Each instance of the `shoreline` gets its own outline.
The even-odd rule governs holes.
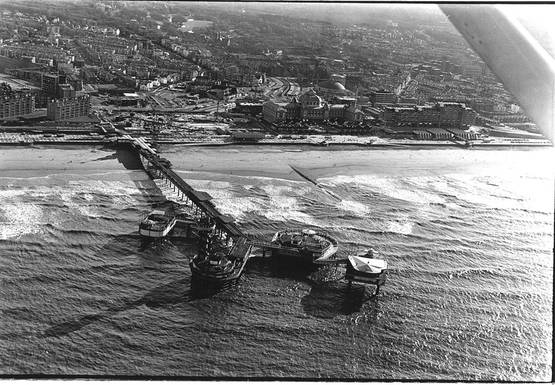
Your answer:
[[[163,140],[157,140],[158,145],[170,146],[174,145],[196,147],[222,147],[245,146],[284,146],[299,147],[308,146],[317,148],[328,149],[334,147],[354,147],[368,149],[377,148],[381,149],[388,148],[414,148],[418,147],[425,148],[455,148],[468,149],[485,147],[486,148],[535,147],[553,147],[553,143],[543,142],[515,141],[509,140],[485,142],[474,142],[469,146],[459,143],[439,141],[397,140],[394,139],[370,144],[366,142],[348,141],[335,141],[331,140],[325,144],[312,141],[272,140],[253,142],[225,142],[203,141],[198,142],[187,140]],[[11,138],[7,140],[0,139],[0,147],[64,146],[73,145],[85,146],[88,145],[96,146],[101,145],[119,145],[113,138],[57,138],[54,140],[34,140],[27,138]]]

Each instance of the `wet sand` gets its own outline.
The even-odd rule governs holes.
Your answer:
[[[311,177],[316,178],[338,175],[376,174],[381,175],[434,175],[443,168],[452,172],[479,174],[500,174],[518,172],[529,166],[531,162],[549,171],[552,163],[545,160],[553,157],[553,149],[474,149],[470,150],[449,148],[427,149],[362,149],[355,150],[342,148],[328,149],[316,149],[309,147],[294,149],[279,146],[259,148],[251,146],[240,146],[221,148],[194,148],[183,146],[161,147],[161,154],[171,160],[175,170],[183,172],[189,171],[250,176],[264,176],[295,180],[303,179],[291,169],[290,165],[309,171]],[[498,159],[503,159],[504,163],[500,167]]]

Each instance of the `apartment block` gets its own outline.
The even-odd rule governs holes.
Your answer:
[[[55,121],[62,121],[71,120],[76,118],[88,116],[90,112],[90,97],[86,95],[71,98],[57,99],[51,99],[47,105],[47,119]]]

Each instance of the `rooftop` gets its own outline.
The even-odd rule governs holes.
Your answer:
[[[35,86],[31,83],[24,80],[22,80],[18,79],[6,74],[1,74],[0,72],[0,83],[7,83],[11,88],[14,92],[25,90],[40,90],[40,88]]]
[[[329,80],[319,83],[319,87],[327,89],[335,92],[344,93],[346,90],[344,86],[339,82],[330,80]]]

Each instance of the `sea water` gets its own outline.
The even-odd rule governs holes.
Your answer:
[[[290,228],[319,228],[339,240],[341,253],[356,253],[372,246],[391,268],[388,280],[377,298],[370,298],[360,284],[348,289],[340,268],[322,275],[289,265],[277,267],[264,258],[251,258],[238,285],[205,297],[192,292],[188,260],[196,251],[194,242],[172,238],[158,244],[143,244],[137,230],[141,218],[155,207],[167,207],[169,200],[180,201],[170,188],[151,180],[126,151],[84,147],[3,148],[0,157],[0,321],[0,374],[193,376],[266,378],[271,377],[393,379],[548,381],[551,377],[553,261],[553,149],[484,150],[442,149],[363,150],[266,147],[201,148],[170,146],[160,149],[181,176],[195,188],[208,192],[219,210],[234,217],[240,228],[249,235],[270,239],[275,231]],[[310,183],[291,169],[291,165],[309,175],[317,184]]]

